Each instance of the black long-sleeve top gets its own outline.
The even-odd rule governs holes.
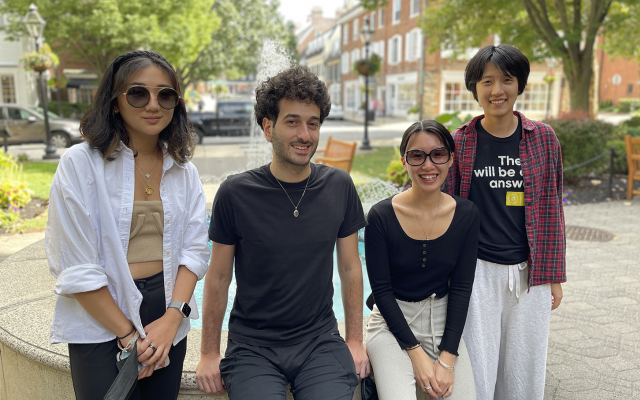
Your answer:
[[[421,301],[435,293],[438,299],[448,294],[447,317],[443,337],[439,348],[456,355],[466,319],[476,266],[479,222],[478,210],[471,201],[454,195],[456,209],[450,226],[442,236],[432,240],[417,240],[410,237],[403,230],[392,206],[392,197],[384,200],[372,207],[368,214],[368,225],[365,229],[365,253],[368,275],[376,305],[403,350],[418,344],[396,300],[411,301]]]

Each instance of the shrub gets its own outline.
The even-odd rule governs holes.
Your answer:
[[[606,145],[607,149],[614,147],[616,153],[617,153],[614,159],[614,174],[628,174],[628,167],[627,162],[625,157],[621,157],[622,155],[626,155],[626,144],[624,140],[612,140],[608,141]],[[609,157],[606,157],[607,163],[607,169],[608,168]]]
[[[405,190],[411,186],[411,181],[408,174],[404,169],[402,163],[400,159],[399,149],[397,149],[396,154],[393,160],[388,163],[387,169],[387,173],[385,177],[387,180],[402,190]]]
[[[636,98],[620,98],[622,99],[618,99],[618,104],[619,112],[625,113],[634,112],[639,109],[640,109],[640,99]]]
[[[468,114],[463,117],[459,116],[460,111],[457,111],[453,113],[446,113],[438,115],[434,120],[444,125],[451,132],[452,132],[473,118],[472,114]]]
[[[63,101],[61,103],[62,115],[59,117],[64,118],[81,119],[86,112],[90,106],[90,103],[71,103]],[[59,115],[58,102],[55,100],[48,102],[48,107],[49,111]]]
[[[562,149],[563,165],[565,169],[586,161],[608,150],[607,142],[613,139],[616,128],[614,125],[602,121],[585,119],[554,119],[556,120],[545,121],[553,128],[559,139]],[[608,171],[608,157],[604,158],[585,166],[571,171],[567,171],[564,175],[567,180],[571,181],[591,172],[598,173]]]
[[[22,167],[16,162],[14,158],[0,150],[0,163],[3,163],[0,167],[0,228],[8,229],[14,227],[19,218],[19,209],[23,207],[31,201],[31,194],[33,193],[27,186],[27,182],[22,180]]]
[[[368,176],[355,172],[351,174],[351,176],[359,196],[360,200],[363,204],[364,210],[366,214],[370,208],[378,202],[399,192],[398,188],[394,185],[386,181]]]

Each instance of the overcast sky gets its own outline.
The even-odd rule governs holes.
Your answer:
[[[334,17],[336,9],[343,7],[344,0],[280,0],[280,13],[284,16],[285,20],[290,20],[302,27],[308,25],[307,18],[310,14],[311,10],[314,6],[322,7],[324,17]]]

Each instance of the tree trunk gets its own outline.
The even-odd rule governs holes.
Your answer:
[[[592,60],[583,59],[581,63],[572,66],[568,57],[563,57],[563,68],[569,84],[570,100],[571,110],[579,113],[583,113],[587,114],[591,117],[596,117],[592,113],[593,107],[589,107],[592,100],[591,92],[591,86],[595,84],[593,77],[593,73]],[[584,56],[584,53],[580,55]]]

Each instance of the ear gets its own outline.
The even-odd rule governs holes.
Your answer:
[[[121,111],[119,111],[119,108],[116,104],[113,108],[113,112],[116,114],[117,114]]]
[[[272,142],[273,125],[274,125],[272,121],[268,118],[264,117],[262,121],[262,126],[265,137],[268,142]]]
[[[405,158],[401,156],[401,159],[402,165],[404,169],[404,170],[408,172],[408,167],[406,163]]]

